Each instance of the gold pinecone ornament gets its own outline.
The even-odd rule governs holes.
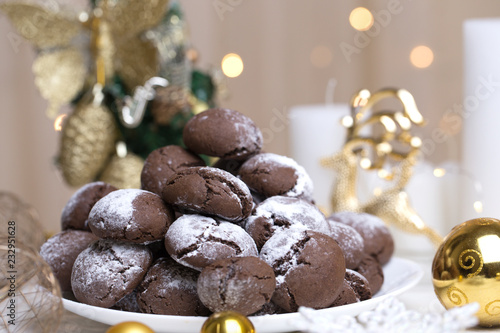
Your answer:
[[[109,162],[102,173],[100,180],[110,184],[120,189],[133,188],[141,188],[141,181],[140,181],[142,169],[144,164],[144,160],[138,156],[132,153],[128,153],[125,157],[119,157],[118,155],[114,155]]]
[[[59,163],[63,176],[67,183],[71,186],[77,187],[93,181],[105,166],[110,155],[114,152],[118,131],[113,115],[105,106],[92,103],[84,103],[78,105],[73,113],[67,119],[62,129]]]

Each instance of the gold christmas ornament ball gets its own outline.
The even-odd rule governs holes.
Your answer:
[[[107,333],[155,333],[152,329],[142,323],[130,321],[128,322],[124,322],[113,326],[109,328],[106,332]]]
[[[206,320],[201,329],[201,333],[255,333],[254,327],[250,320],[245,316],[237,312],[231,311],[224,311],[212,315]]]
[[[128,153],[125,157],[119,157],[118,155],[114,155],[102,173],[99,179],[120,189],[139,188],[141,187],[141,174],[144,163],[144,160],[140,157],[132,153]]]
[[[500,220],[492,218],[478,218],[461,223],[453,229],[440,246],[434,258],[432,269],[434,290],[439,300],[447,309],[475,302],[479,303],[480,309],[476,314],[480,325],[489,327],[500,325]]]

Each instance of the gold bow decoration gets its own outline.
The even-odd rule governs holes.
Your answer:
[[[379,216],[384,221],[408,232],[423,234],[438,246],[442,241],[442,237],[425,223],[410,205],[408,195],[404,190],[413,173],[413,166],[416,164],[422,142],[419,137],[412,135],[411,130],[413,125],[421,126],[425,122],[416,105],[414,98],[406,89],[384,89],[372,94],[364,88],[354,95],[351,101],[351,115],[344,118],[341,123],[347,128],[347,140],[342,150],[334,155],[320,160],[323,166],[332,168],[338,173],[335,182],[331,199],[331,204],[333,212],[344,211],[364,212]],[[365,203],[360,203],[356,190],[356,185],[358,177],[358,165],[365,170],[376,170],[381,178],[387,181],[389,186],[379,194],[374,196]],[[373,108],[379,101],[396,98],[403,106],[403,111],[384,111],[374,112]]]
[[[130,90],[143,83],[158,72],[158,57],[156,48],[153,42],[142,37],[142,33],[158,24],[166,13],[168,0],[150,0],[146,1],[124,0],[100,0],[91,12],[75,13],[51,10],[41,5],[12,2],[0,4],[0,8],[9,18],[20,34],[35,46],[39,54],[33,65],[35,82],[41,94],[50,103],[46,114],[52,118],[56,116],[60,107],[72,101],[82,90],[91,90],[94,82],[104,86],[107,80],[117,72]],[[85,60],[90,53],[92,61],[88,64]],[[81,52],[82,44],[86,50],[90,52]],[[89,43],[81,43],[86,38]]]

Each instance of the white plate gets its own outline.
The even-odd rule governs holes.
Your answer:
[[[145,324],[158,333],[186,333],[199,332],[207,317],[195,317],[162,315],[135,313],[96,307],[68,300],[63,298],[64,307],[74,313],[92,320],[111,325],[117,324],[126,321],[137,321]],[[417,284],[423,275],[423,271],[418,264],[408,260],[394,257],[384,268],[385,281],[382,288],[372,299],[361,302],[338,307],[318,310],[333,316],[348,315],[354,316],[372,309],[387,297],[399,295]],[[292,321],[299,317],[299,313],[287,313],[289,314],[269,315],[250,318],[257,332],[261,333],[282,332],[288,332],[297,330]]]

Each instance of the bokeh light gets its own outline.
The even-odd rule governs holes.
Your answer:
[[[443,168],[435,168],[433,172],[434,176],[439,178],[445,176],[446,172],[447,171]]]
[[[56,131],[60,131],[62,130],[62,126],[64,119],[67,115],[68,114],[61,114],[55,119],[54,124],[54,130]]]
[[[370,29],[374,23],[374,18],[372,14],[367,8],[361,7],[357,7],[351,11],[349,18],[350,23],[353,28],[359,31],[365,31]]]
[[[315,47],[311,50],[310,56],[310,60],[313,66],[319,68],[324,68],[330,65],[332,61],[332,54],[331,49],[324,45],[319,45]]]
[[[483,205],[481,201],[475,201],[473,205],[475,210],[477,213],[481,213],[483,210]]]
[[[417,67],[418,68],[425,68],[429,67],[432,63],[434,59],[434,55],[432,50],[427,46],[423,45],[421,45],[414,48],[413,49],[410,54],[410,60],[413,66]]]
[[[221,67],[223,72],[227,77],[234,78],[239,76],[243,71],[244,67],[243,62],[241,58],[238,54],[232,53],[231,53],[224,56],[221,63]]]

